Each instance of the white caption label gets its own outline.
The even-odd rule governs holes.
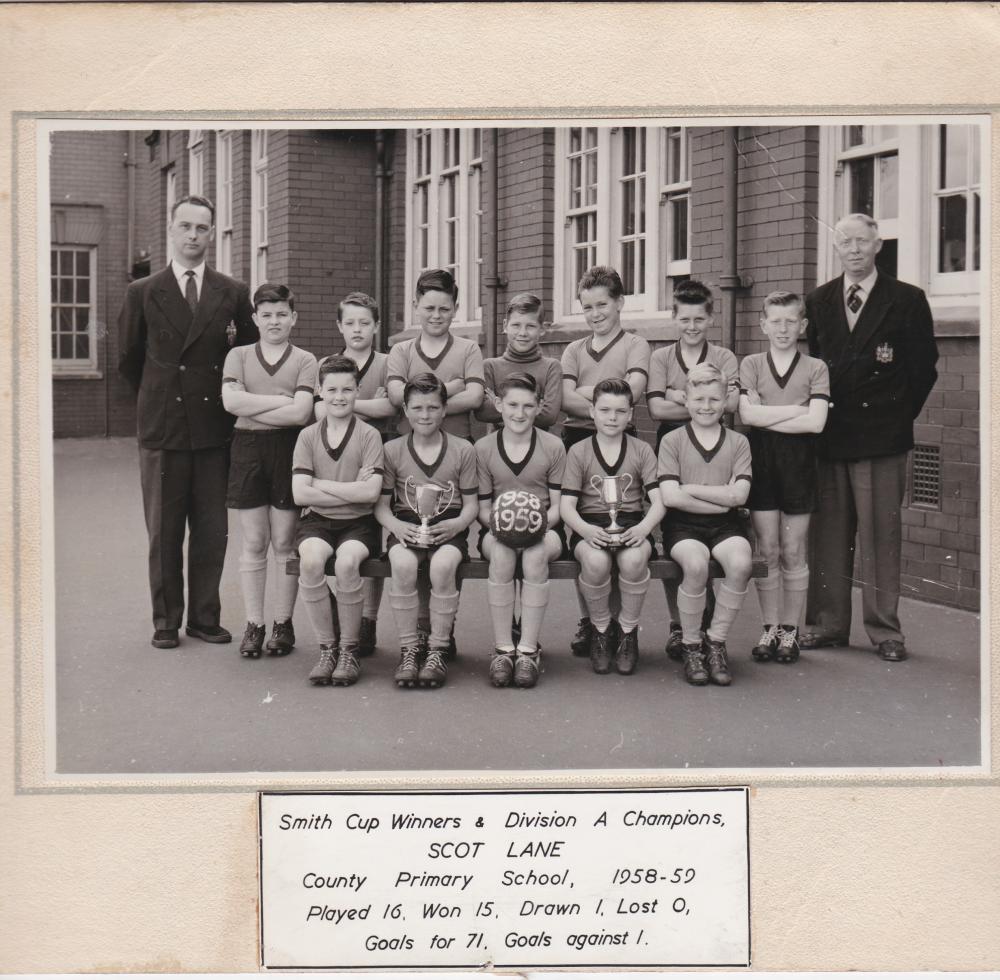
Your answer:
[[[260,794],[263,965],[269,968],[451,968],[748,966],[750,942],[746,788],[605,792],[525,792]]]

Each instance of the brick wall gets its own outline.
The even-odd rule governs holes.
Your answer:
[[[390,174],[387,184],[387,217],[385,254],[388,267],[387,278],[388,309],[381,313],[387,325],[387,336],[406,328],[408,323],[411,297],[405,296],[406,227],[406,130],[393,130],[386,133],[387,168]]]

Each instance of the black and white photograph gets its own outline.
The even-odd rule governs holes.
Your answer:
[[[475,120],[295,122],[239,119],[47,120],[38,123],[39,203],[40,328],[52,479],[41,500],[51,517],[48,769],[51,779],[229,774],[446,774],[722,771],[970,770],[986,767],[982,566],[981,380],[989,277],[988,117],[980,115],[571,119],[543,125]]]

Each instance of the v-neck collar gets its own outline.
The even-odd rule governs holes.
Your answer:
[[[454,336],[449,333],[445,344],[440,353],[435,357],[429,357],[423,350],[421,343],[421,338],[419,335],[415,341],[415,349],[419,357],[435,372],[452,347],[454,342]]]
[[[286,343],[285,350],[279,360],[272,365],[264,358],[260,341],[255,344],[255,350],[257,358],[262,368],[266,371],[268,375],[273,377],[285,363],[291,355],[292,347],[291,343]]]
[[[784,375],[780,375],[772,358],[770,350],[768,350],[766,357],[767,363],[773,378],[780,388],[784,389],[795,370],[800,358],[800,353],[797,349],[791,362],[789,367]]]
[[[331,446],[329,440],[328,423],[325,419],[322,426],[321,435],[323,444],[329,456],[335,461],[339,461],[346,447],[350,441],[356,425],[356,417],[352,416],[344,436],[339,445],[335,448]]]
[[[593,451],[597,460],[607,474],[612,475],[616,475],[625,461],[628,443],[628,435],[623,433],[621,440],[621,447],[619,455],[617,459],[613,464],[609,464],[604,458],[597,440],[596,432],[591,438]]]
[[[625,334],[624,329],[620,329],[617,335],[604,347],[599,351],[595,351],[593,344],[593,335],[588,339],[586,345],[586,349],[591,358],[595,361],[600,362],[608,352],[612,348],[624,338]]]
[[[687,375],[689,371],[689,367],[682,357],[682,347],[679,341],[675,344],[675,355],[679,366],[684,374]],[[703,344],[701,353],[695,363],[700,365],[707,359],[709,347],[709,343],[706,339]]]
[[[685,430],[692,444],[706,463],[710,463],[715,457],[721,449],[726,437],[726,428],[720,425],[720,432],[716,445],[710,449],[705,449],[694,433],[692,423],[688,422],[685,426]]]
[[[442,462],[447,452],[448,446],[448,436],[443,430],[439,430],[442,439],[440,452],[435,460],[429,464],[425,463],[415,449],[413,435],[412,431],[407,437],[407,447],[410,454],[413,459],[426,476],[431,477],[435,474],[438,468]]]
[[[498,429],[496,434],[499,454],[501,458],[515,476],[521,475],[520,474],[528,462],[533,456],[535,452],[537,440],[537,431],[533,426],[528,451],[520,462],[514,462],[508,455],[505,446],[503,436],[503,428]]]
[[[374,362],[376,350],[373,346],[369,355],[364,364],[358,366],[358,383],[362,380]]]

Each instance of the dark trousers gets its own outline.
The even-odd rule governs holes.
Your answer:
[[[210,626],[219,625],[220,603],[219,588],[227,544],[228,526],[225,502],[228,476],[228,446],[193,451],[151,450],[140,447],[140,470],[144,510],[149,542],[149,576],[155,629],[180,629],[184,613],[184,540],[187,531],[188,624]]]
[[[903,640],[898,614],[901,562],[901,506],[905,490],[907,453],[852,461],[819,461],[819,509],[811,521],[810,578],[806,622],[820,631],[849,635],[851,623],[851,593],[856,542],[861,548],[860,572],[865,629],[873,645],[885,640]]]

